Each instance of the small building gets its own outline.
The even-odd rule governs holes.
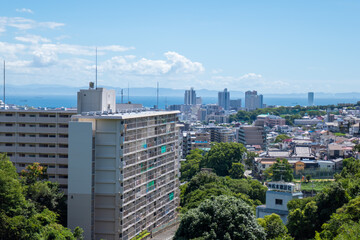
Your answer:
[[[300,184],[296,184],[287,182],[270,182],[266,185],[268,186],[268,190],[266,193],[266,205],[261,205],[256,208],[256,218],[262,218],[267,215],[270,215],[274,213],[279,215],[285,225],[287,221],[287,217],[289,213],[287,206],[287,204],[290,200],[303,198],[303,194],[300,190]]]

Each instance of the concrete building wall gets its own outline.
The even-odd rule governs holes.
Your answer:
[[[178,132],[175,126],[177,112],[144,112],[137,113],[95,116],[75,116],[73,121],[92,123],[94,135],[94,163],[92,171],[94,175],[94,191],[92,197],[94,201],[94,231],[95,239],[119,239],[128,240],[135,236],[145,229],[149,231],[174,218],[176,214],[176,208],[179,203],[179,183],[176,177],[179,172],[179,159]]]
[[[47,166],[47,171],[50,181],[58,182],[66,194],[68,178],[68,123],[76,111],[54,110],[39,110],[35,109],[27,110],[10,110],[0,110],[0,152],[6,152],[11,160],[15,165],[18,172],[22,171],[26,166],[35,162],[39,162],[42,166]]]
[[[92,170],[93,166],[92,149],[93,149],[92,142],[93,137],[92,130],[92,122],[70,122],[69,127],[70,132],[69,133],[69,172],[68,205],[68,226],[71,230],[78,226],[84,230],[84,235],[85,239],[93,239],[93,199],[92,201],[93,189]]]
[[[110,90],[102,88],[98,88],[96,89],[84,89],[80,90],[77,94],[77,112],[80,113],[84,112],[97,111],[101,112],[106,111],[110,111],[115,112],[116,110],[116,95],[115,90]]]

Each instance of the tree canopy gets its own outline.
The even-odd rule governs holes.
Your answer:
[[[289,240],[293,238],[288,234],[288,231],[286,227],[278,214],[272,213],[274,214],[264,216],[264,218],[258,218],[257,220],[260,226],[264,228],[266,235],[266,239],[269,240],[274,240],[276,239]]]
[[[57,222],[59,216],[56,212],[59,201],[59,197],[62,198],[62,194],[59,194],[56,184],[45,181],[41,181],[45,173],[43,168],[38,164],[33,164],[28,167],[26,171],[22,174],[22,178],[16,173],[16,169],[6,156],[5,154],[0,154],[0,239],[78,239],[82,239],[82,230],[79,228],[75,229],[74,233]]]
[[[242,163],[244,157],[246,152],[246,148],[240,143],[236,143],[230,142],[232,143],[217,143],[212,146],[210,150],[206,155],[201,167],[212,168],[215,173],[219,176],[228,176],[233,163]]]
[[[180,204],[183,213],[191,209],[197,207],[201,202],[214,196],[218,196],[222,195],[233,196],[241,199],[248,203],[250,206],[254,207],[263,203],[265,203],[265,197],[267,188],[259,182],[255,180],[249,179],[233,179],[229,177],[220,177],[213,173],[202,171],[193,177],[188,183],[184,184],[180,187],[181,191],[181,200]]]
[[[275,163],[264,172],[265,177],[269,180],[271,179],[273,181],[280,181],[282,180],[286,182],[291,182],[293,179],[293,171],[291,168],[291,166],[286,159],[277,159]]]
[[[251,208],[243,201],[234,197],[224,196],[220,196],[203,201],[197,208],[190,210],[182,216],[180,224],[174,239],[181,240],[189,239],[228,240],[232,239],[235,240],[264,240],[266,239],[264,230],[257,222]]]

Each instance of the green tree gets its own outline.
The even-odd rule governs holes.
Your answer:
[[[264,218],[258,218],[257,220],[260,226],[264,228],[266,235],[266,239],[270,240],[277,239],[292,239],[288,233],[288,231],[286,227],[281,219],[279,215],[272,213],[274,214],[264,216]]]
[[[26,179],[20,179],[13,164],[8,159],[5,154],[0,154],[0,239],[68,239],[76,239],[70,230],[58,223],[58,214],[48,209],[45,205],[47,200],[43,199],[39,202],[26,197],[27,191],[29,186],[38,186],[37,183],[40,178],[38,174],[30,174],[30,177],[26,176]],[[77,230],[78,237],[82,231]],[[43,205],[39,205],[42,201],[45,201]]]
[[[239,163],[232,163],[232,166],[229,172],[231,178],[235,179],[239,179],[244,177],[244,175],[245,169],[243,164]]]
[[[37,181],[47,179],[47,168],[43,166],[42,166],[37,162],[34,163],[29,165],[28,165],[25,170],[22,170],[20,174],[24,179],[27,185],[28,184],[32,184],[36,182]]]
[[[204,167],[213,169],[215,173],[219,176],[228,176],[233,163],[241,163],[243,160],[243,156],[246,152],[246,148],[242,144],[238,143],[215,143],[211,148],[211,149],[207,154],[202,165]]]
[[[258,155],[254,152],[248,152],[246,156],[245,163],[246,168],[249,169],[253,169],[255,161],[255,159]]]
[[[277,143],[281,142],[286,139],[290,139],[291,138],[287,135],[285,134],[281,134],[276,137],[274,142]]]
[[[189,181],[194,175],[200,171],[200,164],[203,160],[204,158],[203,154],[205,153],[202,150],[198,149],[195,149],[190,151],[190,152],[191,153],[186,156],[186,160],[185,162],[181,162],[181,176],[180,180],[183,181]]]
[[[286,159],[277,159],[275,163],[269,168],[264,172],[264,174],[267,179],[271,179],[273,181],[278,181],[282,180],[286,182],[291,182],[293,179],[293,171],[291,168],[291,166]]]
[[[338,209],[337,209],[336,213],[332,214],[330,220],[322,226],[323,231],[321,233],[321,237],[325,239],[333,239],[338,235],[344,232],[346,232],[346,226],[354,224],[360,221],[360,196],[353,199],[342,207]]]
[[[227,239],[250,240],[265,240],[265,233],[262,227],[260,227],[256,220],[251,208],[243,201],[234,197],[220,196],[213,199],[208,199],[201,203],[200,206],[195,209],[189,210],[181,219],[180,225],[175,235],[174,239],[196,239],[223,240]]]

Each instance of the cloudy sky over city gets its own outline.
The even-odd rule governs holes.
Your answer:
[[[359,65],[360,47],[360,1],[271,1],[84,1],[7,1],[0,7],[0,60],[6,59],[7,83],[14,85],[40,84],[49,85],[63,85],[79,87],[85,86],[95,79],[95,48],[98,53],[98,84],[103,86],[124,87],[155,87],[158,81],[162,87],[182,89],[190,87],[201,89],[219,90],[225,88],[232,90],[245,91],[253,88],[264,93],[281,93],[314,91],[319,92],[348,92],[359,91],[360,71]]]

